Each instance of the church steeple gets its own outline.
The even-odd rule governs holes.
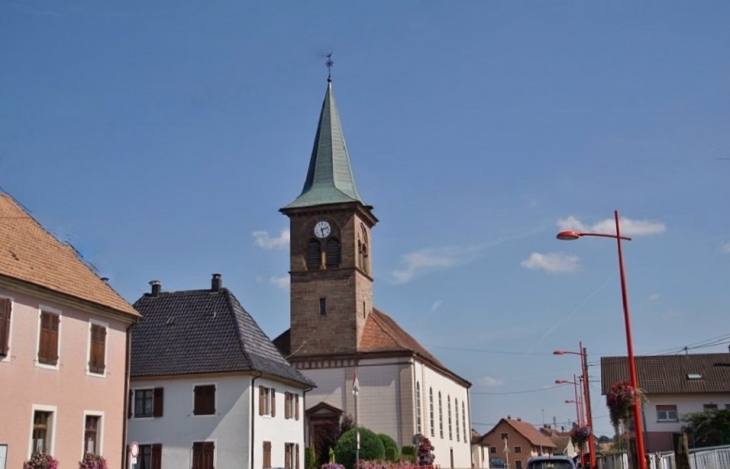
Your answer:
[[[296,199],[284,208],[300,208],[351,202],[358,202],[365,205],[357,190],[332,88],[331,78],[328,78],[327,87],[320,115],[307,175],[302,192]]]

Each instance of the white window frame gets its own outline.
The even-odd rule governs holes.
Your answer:
[[[36,411],[44,412],[48,412],[52,414],[51,419],[51,423],[49,431],[50,435],[47,453],[50,454],[54,454],[56,433],[56,429],[58,428],[58,417],[57,406],[37,404],[31,404],[30,420],[30,424],[28,444],[28,451],[27,456],[29,460],[33,453],[33,441],[34,419]]]
[[[106,378],[108,369],[108,361],[109,325],[107,322],[97,320],[93,318],[89,318],[88,332],[86,356],[86,375],[99,378]],[[92,325],[103,326],[106,330],[105,348],[104,353],[105,365],[103,373],[91,373],[89,364],[91,356],[90,357],[92,337]],[[60,342],[60,325],[59,327],[59,344]]]
[[[105,416],[104,411],[84,410],[82,425],[82,448],[80,461],[86,453],[86,443],[85,439],[86,427],[86,420],[88,416],[99,417],[100,421],[100,425],[97,429],[97,453],[95,454],[103,455],[104,428],[105,420]]]
[[[678,415],[678,409],[676,405],[670,404],[660,404],[656,406],[657,422],[679,422]],[[674,406],[674,418],[670,417],[671,410],[660,410],[659,407],[662,406]],[[660,413],[666,414],[664,418],[661,417]]]
[[[8,299],[10,302],[11,311],[10,318],[10,322],[8,325],[8,334],[7,353],[4,357],[0,358],[0,362],[11,362],[12,346],[13,330],[12,328],[14,320],[15,314],[13,314],[13,307],[15,304],[14,297],[9,296],[0,294],[0,299]],[[4,469],[2,466],[0,469]]]
[[[8,445],[5,443],[0,443],[0,469],[6,469]]]
[[[56,370],[60,369],[62,355],[61,352],[62,347],[63,317],[62,310],[42,304],[39,305],[37,319],[36,340],[35,355],[34,360],[37,367],[47,369]],[[57,351],[58,359],[56,365],[50,365],[42,363],[38,360],[39,349],[40,345],[41,325],[43,312],[53,313],[59,315],[59,326]]]

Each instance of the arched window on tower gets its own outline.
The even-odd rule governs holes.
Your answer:
[[[368,258],[369,253],[368,252],[368,238],[367,231],[364,224],[360,223],[360,238],[358,242],[358,265],[364,272],[369,273]]]
[[[321,252],[321,245],[319,241],[315,239],[313,239],[308,242],[306,250],[306,264],[308,270],[319,270],[321,266],[321,261],[322,257]]]
[[[341,260],[341,246],[339,240],[335,238],[331,238],[327,240],[325,249],[326,257],[326,267],[339,267]]]

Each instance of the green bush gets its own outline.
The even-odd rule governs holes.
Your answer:
[[[402,448],[401,452],[402,458],[406,461],[411,463],[415,463],[416,461],[416,450],[415,446],[411,445],[404,445]]]
[[[305,469],[317,469],[318,466],[316,458],[315,451],[313,447],[307,447],[305,450]]]
[[[383,443],[377,435],[368,429],[359,427],[360,439],[360,453],[359,455],[361,460],[382,460],[385,456],[385,449]],[[356,449],[356,429],[351,429],[344,433],[337,442],[335,449],[335,453],[336,461],[345,466],[346,469],[353,469],[355,465]]]
[[[397,461],[399,456],[398,446],[393,438],[386,434],[381,433],[377,435],[383,444],[385,449],[385,459],[388,461]]]

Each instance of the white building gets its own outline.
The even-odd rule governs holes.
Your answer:
[[[214,273],[210,289],[172,292],[163,292],[159,282],[152,282],[152,291],[134,303],[144,317],[132,330],[131,382],[128,442],[136,441],[140,446],[137,469],[190,469],[284,467],[290,469],[302,469],[304,465],[304,393],[313,387],[313,383],[288,364],[230,291],[222,287],[220,275]]]

